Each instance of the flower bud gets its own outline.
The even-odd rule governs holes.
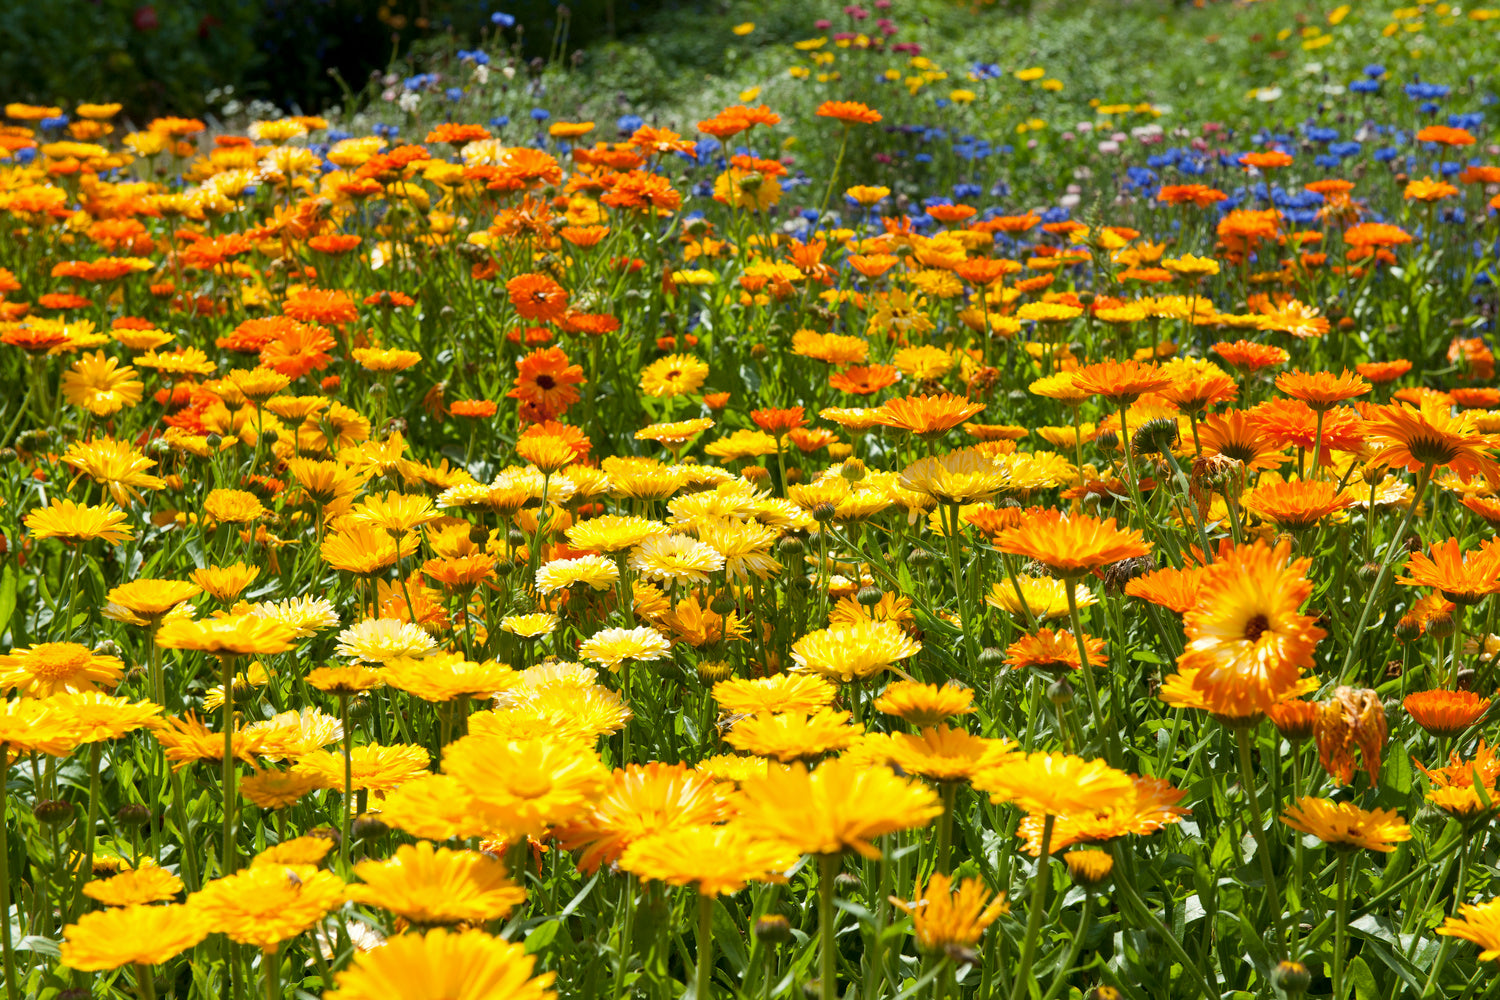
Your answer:
[[[878,605],[884,597],[884,592],[877,586],[872,585],[860,588],[856,596],[857,603],[865,607],[872,607]]]
[[[1311,975],[1306,966],[1299,962],[1291,961],[1281,961],[1273,972],[1273,982],[1278,987],[1289,997],[1296,997],[1306,992],[1311,982]]]
[[[34,812],[38,821],[46,825],[60,827],[71,823],[75,813],[75,809],[72,803],[66,800],[41,800],[34,805]]]
[[[759,918],[754,925],[754,933],[759,940],[770,946],[790,944],[793,939],[789,922],[786,917],[779,915],[767,915]]]

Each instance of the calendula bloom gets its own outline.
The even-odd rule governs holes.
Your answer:
[[[640,390],[651,397],[673,397],[695,392],[702,386],[709,373],[709,365],[692,356],[684,354],[672,354],[657,360],[643,370],[640,379]]]
[[[320,780],[309,774],[271,770],[258,770],[238,780],[239,792],[258,808],[271,810],[284,808],[295,803],[308,794],[324,787]]]
[[[559,616],[549,613],[534,613],[523,615],[513,615],[503,618],[500,624],[501,630],[525,638],[538,638],[552,633],[560,624]]]
[[[619,580],[619,568],[614,561],[599,555],[587,555],[572,559],[553,560],[539,567],[536,574],[537,589],[543,595],[548,595],[580,583],[584,584],[594,590],[607,590]]]
[[[791,650],[796,670],[816,673],[828,678],[847,682],[872,676],[921,650],[921,644],[911,638],[898,626],[889,622],[868,621],[845,626],[837,626],[807,634],[794,643]]]
[[[1134,794],[1134,785],[1130,775],[1111,767],[1102,760],[1090,760],[1066,754],[1033,753],[1023,756],[1007,756],[993,767],[976,773],[972,782],[975,789],[988,792],[995,803],[1011,802],[1026,811],[1058,816],[1108,810],[1126,803]]]
[[[97,417],[107,417],[141,401],[144,388],[133,367],[120,365],[117,359],[108,357],[101,351],[91,355],[83,354],[61,378],[61,390],[65,399],[72,405],[82,407]]]
[[[89,442],[73,442],[59,460],[75,470],[74,482],[86,476],[107,488],[116,503],[124,507],[143,499],[141,490],[157,490],[165,485],[164,480],[145,471],[157,465],[155,461],[142,455],[129,443],[102,437]]]
[[[202,591],[194,582],[140,578],[113,587],[106,595],[106,604],[102,612],[105,617],[135,625],[144,625],[167,614]]]
[[[1072,586],[1075,600],[1080,609],[1097,603],[1097,597],[1082,583],[1073,584],[1048,576],[1017,575],[1013,583],[1009,580],[994,583],[985,598],[986,603],[1018,619],[1034,618],[1041,621],[1069,616],[1067,588]]]
[[[1045,511],[1023,520],[1020,526],[1000,532],[995,539],[995,546],[1003,552],[1024,556],[1042,563],[1058,577],[1067,581],[1076,580],[1097,569],[1127,559],[1149,555],[1150,546],[1137,529],[1119,529],[1114,518],[1102,521],[1088,516],[1063,517],[1059,511]]]
[[[1010,908],[1004,892],[994,896],[979,878],[964,878],[954,891],[952,878],[940,872],[933,872],[925,889],[909,902],[893,898],[892,902],[912,916],[917,944],[922,951],[941,952],[949,948],[972,948],[978,944],[984,932],[995,920],[1009,912]]]
[[[385,662],[381,675],[388,686],[405,691],[427,702],[446,702],[461,698],[487,698],[515,684],[516,673],[507,665],[492,661],[478,662],[468,660],[460,653],[435,652],[421,657],[398,657]]]
[[[1315,625],[1315,617],[1298,613],[1313,588],[1306,575],[1311,560],[1292,560],[1289,541],[1273,547],[1260,543],[1232,548],[1206,570],[1195,607],[1183,615],[1187,644],[1177,663],[1182,672],[1193,671],[1193,687],[1213,703],[1218,714],[1241,717],[1264,711],[1300,683],[1302,672],[1313,665],[1313,649],[1325,633]]]
[[[1442,926],[1436,929],[1436,934],[1459,938],[1480,945],[1479,961],[1493,961],[1500,957],[1500,898],[1483,903],[1460,905],[1458,916],[1446,918]]]
[[[64,928],[60,960],[65,967],[86,971],[106,971],[129,965],[148,966],[160,964],[197,945],[211,932],[191,906],[173,904],[162,906],[135,904],[84,913],[77,922]]]
[[[1080,849],[1066,852],[1064,859],[1070,876],[1075,883],[1091,890],[1103,884],[1109,877],[1112,872],[1114,862],[1113,855],[1105,851],[1096,849]]]
[[[1289,741],[1295,744],[1313,738],[1320,709],[1319,703],[1292,699],[1275,703],[1265,713],[1280,734]]]
[[[660,659],[670,653],[671,645],[655,628],[641,626],[632,629],[612,628],[601,630],[579,645],[578,654],[581,658],[598,663],[612,671],[617,671],[628,661],[648,662]]]
[[[946,503],[963,504],[989,499],[1006,487],[1009,476],[1005,467],[995,462],[990,455],[977,449],[968,448],[935,458],[931,457],[920,459],[905,469],[898,481],[902,488],[926,494]]]
[[[1408,695],[1401,703],[1418,725],[1431,734],[1443,738],[1458,737],[1485,716],[1491,704],[1490,699],[1481,697],[1470,691],[1431,690]]]
[[[1281,821],[1293,829],[1317,837],[1326,844],[1344,850],[1363,848],[1388,854],[1396,845],[1411,838],[1410,828],[1395,811],[1386,809],[1364,810],[1348,802],[1339,803],[1306,795],[1286,808]]]
[[[1124,591],[1127,596],[1136,597],[1166,608],[1181,615],[1196,606],[1207,566],[1187,566],[1180,570],[1169,566],[1135,577],[1127,582]]]
[[[891,400],[874,412],[875,423],[904,430],[923,436],[939,435],[959,425],[984,409],[985,404],[957,396],[943,394],[930,396],[920,395]]]
[[[1059,672],[1078,670],[1081,666],[1077,642],[1070,631],[1060,629],[1056,631],[1044,628],[1031,635],[1026,635],[1011,643],[1006,650],[1006,662],[1013,670],[1034,667]],[[1098,667],[1106,664],[1103,640],[1084,635],[1084,639],[1090,667]]]
[[[1468,606],[1477,604],[1490,594],[1500,593],[1500,544],[1493,539],[1487,540],[1474,552],[1461,552],[1457,537],[1431,544],[1429,555],[1418,552],[1412,554],[1405,565],[1407,575],[1396,578],[1399,583],[1434,588],[1447,600],[1455,604]]]
[[[632,764],[613,772],[606,787],[585,814],[555,832],[565,850],[583,850],[578,861],[579,870],[590,873],[618,858],[630,845],[645,838],[660,835],[669,837],[679,831],[720,821],[730,814],[729,789],[708,775],[677,765],[654,762],[644,765]]]
[[[1369,392],[1371,386],[1363,377],[1345,370],[1339,375],[1326,372],[1305,373],[1299,370],[1280,374],[1275,383],[1277,389],[1289,396],[1303,402],[1315,411],[1328,410],[1347,400]]]
[[[109,907],[125,907],[158,902],[171,899],[184,888],[181,879],[147,859],[143,859],[139,868],[125,870],[111,878],[91,880],[83,886],[82,893]]]
[[[256,945],[269,954],[284,941],[309,929],[344,901],[344,883],[336,876],[308,865],[265,865],[253,867],[206,884],[203,889],[190,897],[188,905],[197,923],[211,932],[223,933],[236,942]]]
[[[210,517],[217,521],[227,523],[244,523],[256,520],[269,513],[260,501],[258,496],[247,491],[227,489],[213,489],[203,501],[203,510]]]
[[[899,717],[910,724],[923,728],[937,725],[954,716],[972,714],[978,710],[973,706],[974,689],[951,682],[943,685],[927,684],[903,679],[889,685],[874,702],[874,708],[882,713]]]
[[[1004,763],[1015,754],[1016,745],[1010,740],[977,737],[961,729],[940,725],[924,728],[917,734],[893,733],[883,751],[890,762],[904,773],[939,781],[969,780],[977,773]]]
[[[368,744],[355,747],[349,752],[351,791],[369,790],[379,792],[388,792],[417,777],[427,773],[429,755],[424,747],[408,744],[389,745]],[[342,753],[305,751],[299,753],[293,773],[309,777],[319,782],[320,787],[345,793],[345,759]]]
[[[881,856],[873,841],[886,833],[924,826],[942,812],[936,792],[922,784],[898,776],[888,767],[869,767],[835,758],[810,771],[800,762],[783,769],[771,769],[763,776],[750,778],[742,783],[739,821],[753,837],[785,845],[788,849],[804,854],[836,854],[851,849],[872,860]]]
[[[163,648],[203,651],[217,656],[264,655],[284,652],[292,648],[294,630],[285,624],[251,615],[239,615],[198,621],[175,619],[165,622],[157,631],[155,641]]]
[[[0,657],[0,691],[19,690],[23,696],[42,697],[68,692],[90,692],[116,686],[124,673],[124,663],[116,657],[96,654],[86,646],[69,642],[53,642],[15,649]]]
[[[259,576],[261,567],[257,565],[249,566],[241,562],[225,566],[216,565],[195,569],[189,574],[195,584],[215,599],[225,604],[232,602]]]
[[[1055,817],[1050,849],[1055,852],[1080,843],[1096,844],[1106,843],[1128,835],[1150,835],[1169,825],[1178,823],[1190,811],[1177,804],[1186,796],[1186,790],[1174,788],[1164,779],[1130,775],[1134,791],[1105,808],[1081,811]],[[1022,818],[1016,833],[1023,842],[1023,849],[1033,857],[1040,856],[1046,813],[1033,812]]]
[[[755,755],[786,761],[815,759],[826,753],[839,751],[851,746],[864,730],[862,725],[850,722],[851,712],[823,708],[810,713],[786,712],[752,715],[739,720],[724,737],[725,742],[737,750]]]
[[[670,533],[671,528],[659,522],[641,517],[604,515],[578,522],[567,529],[566,534],[569,543],[573,548],[603,552],[614,552],[636,547],[649,538]]]
[[[724,557],[711,547],[695,539],[682,535],[655,535],[643,540],[631,553],[629,560],[630,567],[644,577],[674,583],[704,584],[709,582],[711,574],[724,568]]]
[[[1101,396],[1117,406],[1135,402],[1142,394],[1161,391],[1172,384],[1172,375],[1155,364],[1144,364],[1132,360],[1122,362],[1106,361],[1082,367],[1073,373],[1073,384],[1077,389]]]
[[[1348,491],[1341,491],[1335,483],[1322,480],[1292,480],[1278,483],[1267,482],[1241,495],[1240,502],[1244,509],[1264,520],[1286,530],[1298,530],[1310,527],[1329,517],[1355,505],[1357,497]]]
[[[1369,459],[1374,464],[1401,466],[1413,471],[1446,467],[1452,470],[1465,483],[1480,475],[1493,482],[1500,478],[1500,467],[1487,452],[1497,444],[1495,437],[1476,432],[1472,411],[1465,411],[1453,417],[1446,403],[1429,397],[1424,398],[1419,408],[1401,402],[1366,410],[1368,437],[1382,449]]]
[[[847,124],[875,124],[882,120],[882,115],[862,103],[854,101],[824,101],[816,111],[816,115],[842,121]]]
[[[619,860],[619,867],[642,878],[680,886],[693,885],[701,896],[712,898],[738,891],[751,881],[783,881],[782,874],[796,864],[798,855],[783,843],[761,839],[751,835],[740,825],[733,822],[726,825],[703,825],[687,826],[638,838],[625,849]]]
[[[66,541],[80,542],[101,539],[111,544],[119,544],[132,538],[135,533],[126,513],[108,502],[95,506],[88,506],[64,499],[53,499],[49,506],[32,509],[24,519],[24,524],[33,537],[39,539],[57,538]]]
[[[402,620],[381,618],[364,620],[348,627],[339,633],[335,651],[338,655],[347,657],[357,662],[384,663],[397,659],[423,656],[436,648],[436,641],[420,626]]]
[[[377,949],[355,953],[348,968],[335,974],[335,989],[326,994],[328,1000],[524,1000],[555,1000],[557,994],[550,988],[556,973],[549,972],[533,976],[535,960],[520,943],[512,944],[478,930],[455,932],[435,928],[424,935],[410,934],[397,935]]]
[[[1314,733],[1319,752],[1320,763],[1338,785],[1352,782],[1355,767],[1354,753],[1357,749],[1373,784],[1377,779],[1382,752],[1387,736],[1387,723],[1383,706],[1376,691],[1342,686],[1335,689],[1332,698],[1320,703]]]
[[[56,712],[59,718],[67,720],[78,743],[89,743],[117,739],[129,733],[152,724],[162,711],[162,707],[147,701],[134,702],[125,697],[116,697],[96,691],[56,694],[46,699],[45,704]]]
[[[363,883],[347,886],[346,896],[355,902],[389,911],[418,926],[447,925],[503,919],[525,900],[525,891],[508,878],[505,866],[496,858],[479,852],[436,848],[428,842],[399,846],[388,861],[366,860],[355,866],[354,875]]]
[[[731,715],[754,715],[781,712],[800,713],[809,715],[831,705],[837,696],[837,689],[824,678],[807,674],[789,673],[754,679],[733,678],[720,681],[713,686],[712,695],[722,712]]]

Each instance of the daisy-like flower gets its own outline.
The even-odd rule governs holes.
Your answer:
[[[101,613],[107,618],[135,625],[146,625],[162,617],[202,591],[195,582],[139,578],[112,588],[106,595],[106,604]]]
[[[919,734],[897,733],[892,735],[884,751],[889,760],[903,772],[938,781],[968,780],[981,771],[998,766],[1011,758],[1015,752],[1015,743],[1005,739],[988,739],[975,736],[964,730],[941,725],[923,729]]]
[[[346,628],[339,633],[335,650],[338,655],[360,662],[385,663],[398,658],[423,656],[437,647],[435,641],[421,626],[395,619],[367,619]]]
[[[136,376],[136,370],[128,365],[121,366],[118,360],[107,356],[101,351],[91,355],[83,354],[61,378],[61,390],[65,399],[72,405],[84,408],[96,417],[107,417],[128,406],[133,406],[141,401],[144,385]]]
[[[936,436],[945,433],[985,409],[985,404],[949,394],[934,395],[915,395],[889,401],[873,412],[875,423],[908,431],[923,436]],[[822,415],[828,417],[826,410]]]
[[[710,776],[683,766],[654,762],[643,765],[632,764],[614,771],[607,784],[586,813],[555,832],[565,850],[581,850],[577,867],[588,874],[615,860],[634,842],[655,835],[669,836],[684,829],[716,823],[729,815],[729,789]]]
[[[986,603],[1018,618],[1025,618],[1027,611],[1040,622],[1070,615],[1066,588],[1072,586],[1079,609],[1097,604],[1097,597],[1082,583],[1068,583],[1050,576],[1035,577],[1018,573],[1014,582],[1008,581],[994,583],[985,598]]]
[[[561,624],[558,615],[546,612],[507,616],[502,619],[500,625],[501,630],[525,638],[538,638],[552,633]]]
[[[454,779],[467,799],[466,808],[481,825],[506,838],[537,836],[548,826],[569,823],[586,812],[606,785],[607,773],[594,750],[575,740],[561,740],[548,737],[514,740],[476,733],[464,737],[444,749],[443,771]]]
[[[162,906],[134,904],[82,914],[77,922],[64,928],[60,960],[65,967],[82,971],[106,971],[129,965],[150,966],[163,963],[200,943],[211,931],[189,906],[173,904]]]
[[[710,371],[709,366],[698,358],[684,354],[673,354],[662,358],[647,366],[641,373],[640,388],[646,395],[659,398],[683,395],[695,392],[702,386]]]
[[[1260,543],[1237,547],[1222,555],[1205,573],[1196,606],[1183,616],[1187,644],[1177,663],[1185,676],[1191,670],[1193,687],[1214,705],[1215,713],[1244,718],[1269,708],[1300,683],[1303,671],[1313,666],[1313,649],[1325,633],[1315,625],[1315,617],[1298,612],[1313,590],[1306,574],[1311,560],[1292,560],[1289,540],[1273,547]]]
[[[1409,471],[1447,467],[1466,483],[1481,475],[1492,482],[1500,478],[1500,467],[1488,453],[1496,444],[1495,437],[1475,432],[1473,411],[1465,411],[1454,417],[1446,403],[1427,396],[1418,408],[1401,402],[1366,410],[1368,437],[1383,448],[1370,459],[1372,463],[1404,467]]]
[[[308,673],[304,679],[308,685],[318,690],[341,695],[352,695],[377,688],[384,683],[383,675],[377,670],[357,663],[349,666],[332,666],[315,668]]]
[[[1131,579],[1125,586],[1125,594],[1169,609],[1179,614],[1185,613],[1197,604],[1199,593],[1206,570],[1205,566],[1188,566],[1181,569],[1166,567]]]
[[[90,692],[105,688],[113,688],[123,676],[124,663],[116,657],[96,654],[86,646],[69,642],[53,642],[16,649],[0,657],[0,691],[19,690],[23,696],[42,697],[68,692]]]
[[[157,631],[155,640],[161,648],[195,650],[210,653],[217,656],[266,655],[288,651],[293,646],[294,630],[286,624],[250,615],[237,615],[196,621],[181,619],[168,620]]]
[[[949,504],[966,504],[989,499],[1005,488],[1009,478],[1006,467],[996,462],[989,454],[978,449],[967,448],[938,457],[922,458],[905,469],[897,480],[903,489],[923,493]]]
[[[1000,532],[995,538],[995,545],[1000,551],[1027,557],[1047,566],[1055,576],[1067,581],[1075,581],[1097,569],[1123,560],[1149,555],[1151,548],[1137,529],[1119,529],[1114,518],[1102,521],[1083,515],[1065,518],[1060,512],[1048,510],[1024,519],[1020,526]]]
[[[1410,828],[1394,810],[1378,809],[1366,811],[1348,802],[1341,803],[1305,795],[1283,812],[1282,822],[1293,829],[1316,837],[1336,849],[1349,850],[1360,848],[1387,853],[1395,849],[1396,844],[1411,839]]]
[[[352,748],[349,754],[352,790],[388,792],[417,777],[426,774],[430,758],[425,748],[408,744],[384,745],[369,744]],[[300,755],[292,773],[309,777],[319,782],[319,787],[345,792],[345,759],[342,753],[314,752]]]
[[[487,734],[509,739],[526,739],[549,737],[565,740],[572,738],[590,746],[601,736],[619,731],[634,716],[618,693],[598,685],[581,686],[560,682],[519,689],[515,687],[497,696],[497,708],[492,712],[469,716],[469,732],[476,734]]]
[[[1286,530],[1299,530],[1311,527],[1324,519],[1347,509],[1356,503],[1357,499],[1352,493],[1338,489],[1337,484],[1322,480],[1290,480],[1285,482],[1264,484],[1243,493],[1239,501],[1245,509],[1266,521]]]
[[[131,443],[102,438],[87,442],[73,442],[59,460],[76,471],[73,482],[85,476],[106,487],[117,505],[128,506],[133,502],[142,500],[142,490],[157,490],[165,485],[164,480],[145,471],[155,466],[156,462],[137,451]]]
[[[553,560],[540,566],[536,573],[536,584],[539,592],[545,596],[577,584],[582,583],[595,590],[605,590],[615,585],[619,578],[619,568],[614,561],[599,555],[587,555],[572,559]]]
[[[816,111],[816,115],[841,121],[847,125],[856,124],[875,124],[882,120],[882,115],[861,102],[849,101],[830,101],[822,102]]]
[[[1476,944],[1481,948],[1479,961],[1493,961],[1500,958],[1500,898],[1483,903],[1460,905],[1458,916],[1446,918],[1443,925],[1437,929],[1436,933],[1443,936],[1456,937]]]
[[[1082,811],[1055,817],[1050,850],[1055,852],[1080,843],[1101,844],[1129,835],[1151,835],[1167,825],[1178,823],[1190,811],[1177,805],[1186,795],[1186,790],[1174,788],[1163,779],[1130,775],[1133,791],[1106,808]],[[1023,849],[1034,858],[1040,856],[1042,835],[1045,829],[1045,814],[1033,812],[1022,818],[1016,833],[1023,842]]]
[[[644,540],[630,553],[629,562],[632,569],[649,578],[676,583],[702,584],[710,582],[710,574],[724,568],[724,557],[713,548],[695,539],[682,535],[655,535]]]
[[[720,681],[713,686],[712,694],[722,712],[731,715],[751,715],[787,712],[810,714],[831,705],[837,696],[837,689],[824,678],[806,674],[784,673],[756,679],[733,678]]]
[[[1430,690],[1409,695],[1401,703],[1413,720],[1430,734],[1443,738],[1457,737],[1485,716],[1492,702],[1470,691]]]
[[[290,627],[297,638],[308,638],[320,631],[337,626],[339,622],[339,616],[330,600],[322,597],[302,596],[274,602],[261,602],[247,606],[246,612],[267,619],[280,622]]]
[[[79,743],[90,743],[117,739],[129,733],[152,724],[162,711],[162,707],[148,701],[131,702],[128,698],[112,696],[95,690],[75,693],[58,694],[45,699],[45,704],[70,724]]]
[[[1369,382],[1359,375],[1345,370],[1339,375],[1324,371],[1309,373],[1296,370],[1280,374],[1275,381],[1276,387],[1285,394],[1304,403],[1315,411],[1327,411],[1349,399],[1368,393],[1371,387]]]
[[[120,907],[159,902],[171,899],[184,888],[181,879],[147,859],[142,859],[140,867],[126,870],[108,879],[90,881],[83,886],[83,894],[110,907]]]
[[[1487,540],[1474,552],[1461,552],[1457,538],[1432,543],[1429,554],[1413,553],[1405,565],[1406,576],[1397,577],[1397,583],[1433,588],[1454,604],[1468,606],[1477,604],[1491,594],[1500,593],[1500,544],[1493,539]]]
[[[924,826],[943,811],[936,790],[899,776],[888,767],[870,767],[840,758],[827,761],[811,772],[800,761],[786,768],[772,768],[763,776],[749,778],[742,783],[739,822],[757,839],[781,843],[797,853],[834,855],[850,849],[873,861],[881,856],[874,840],[888,833]]]
[[[437,928],[424,935],[406,934],[392,937],[384,946],[354,954],[349,967],[335,974],[335,989],[326,995],[329,1000],[433,1000],[438,997],[465,1000],[555,1000],[557,994],[550,988],[556,974],[550,971],[533,977],[535,958],[519,943],[510,943],[475,929],[452,933]]]
[[[502,861],[481,852],[436,848],[426,841],[398,847],[389,861],[364,860],[355,866],[354,873],[363,883],[347,886],[346,896],[354,902],[387,910],[420,927],[464,923],[478,924],[503,918],[525,900],[526,892],[509,878]]]
[[[337,876],[309,865],[262,865],[210,882],[189,898],[188,906],[195,918],[189,921],[211,932],[223,933],[235,942],[256,945],[269,954],[283,942],[309,929],[344,901],[344,884]]]
[[[973,714],[977,710],[973,704],[974,689],[952,682],[942,685],[928,684],[902,679],[889,685],[874,702],[874,708],[881,713],[897,716],[912,725],[923,727],[935,726],[954,716]]]
[[[25,516],[24,523],[35,539],[57,538],[61,540],[78,542],[101,539],[111,544],[118,544],[133,538],[134,528],[127,523],[128,514],[108,502],[95,506],[88,506],[64,499],[53,499],[47,507],[33,509]]]
[[[468,660],[460,653],[437,652],[420,658],[400,657],[387,661],[381,674],[387,685],[407,692],[427,702],[445,702],[463,698],[487,698],[515,684],[516,672],[507,665],[492,661],[476,662]]]
[[[628,661],[648,662],[660,659],[670,652],[671,644],[659,631],[646,626],[640,626],[632,629],[612,628],[601,630],[580,644],[578,654],[583,659],[598,663],[612,671],[618,671],[622,665]]]
[[[851,712],[823,708],[810,713],[788,712],[748,716],[737,722],[724,738],[729,745],[743,752],[784,761],[815,759],[826,753],[842,750],[850,746],[864,730],[863,725],[850,722]]]
[[[603,552],[615,552],[636,547],[649,538],[670,533],[670,528],[661,522],[642,517],[605,515],[577,522],[567,529],[566,534],[569,543],[573,548]]]
[[[441,515],[427,496],[402,494],[391,490],[384,497],[372,494],[353,507],[349,515],[350,520],[356,523],[372,525],[394,535],[401,536],[435,520]]]
[[[1126,361],[1105,361],[1081,367],[1073,373],[1073,384],[1077,389],[1101,396],[1118,407],[1134,402],[1145,393],[1158,392],[1171,386],[1173,379],[1171,374],[1157,365],[1130,360]]]
[[[308,774],[271,770],[259,770],[239,780],[239,790],[244,797],[257,807],[270,810],[279,809],[294,804],[307,794],[323,787],[319,780]]]
[[[1031,635],[1026,635],[1011,643],[1006,650],[1006,663],[1013,669],[1032,667],[1058,672],[1077,670],[1081,667],[1077,642],[1070,631],[1060,629],[1055,631],[1044,628]],[[1104,640],[1084,635],[1090,667],[1098,667],[1106,665]]]
[[[1024,756],[1006,756],[993,767],[976,773],[971,783],[978,790],[988,792],[995,803],[1013,802],[1025,811],[1057,816],[1100,811],[1119,807],[1134,795],[1134,784],[1129,774],[1111,767],[1102,760],[1090,760],[1067,754],[1032,753]]]
[[[940,872],[933,872],[923,893],[914,893],[912,901],[894,900],[895,904],[913,916],[913,930],[919,949],[929,952],[941,952],[949,948],[972,948],[977,945],[986,929],[998,918],[1008,913],[1010,908],[1004,892],[994,896],[979,878],[964,878],[954,890],[952,878]]]
[[[215,599],[225,604],[232,602],[259,576],[260,566],[248,566],[240,561],[226,566],[215,565],[196,569],[189,574],[195,584]]]
[[[791,649],[795,670],[816,673],[828,678],[847,682],[872,676],[921,651],[921,644],[910,637],[896,624],[883,621],[863,621],[850,625],[837,626],[809,633],[798,640]]]
[[[712,898],[738,891],[751,881],[782,881],[784,873],[797,863],[797,855],[782,843],[762,840],[752,836],[739,824],[732,822],[726,825],[695,825],[639,838],[626,848],[619,860],[619,867],[642,878],[680,886],[693,885],[701,897]]]
[[[1070,877],[1075,883],[1089,890],[1099,887],[1107,880],[1112,872],[1114,860],[1112,855],[1106,851],[1095,849],[1080,849],[1066,852],[1064,858]]]

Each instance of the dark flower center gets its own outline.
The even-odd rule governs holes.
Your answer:
[[[556,387],[556,383],[553,377],[547,373],[536,376],[535,383],[541,390],[550,390]]]
[[[1244,631],[1245,638],[1249,641],[1256,642],[1270,627],[1270,622],[1264,614],[1257,614],[1246,623]]]

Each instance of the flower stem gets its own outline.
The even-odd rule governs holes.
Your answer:
[[[940,792],[943,812],[939,817],[937,835],[938,835],[935,868],[938,873],[949,874],[949,867],[953,821],[953,814],[958,782],[950,780],[940,781]]]
[[[279,952],[273,950],[262,954],[262,968],[265,985],[266,1000],[281,1000],[282,994],[279,977],[279,969],[280,957]]]
[[[341,871],[347,876],[350,863],[350,842],[352,826],[352,732],[350,728],[349,708],[350,696],[346,691],[339,694],[340,704],[340,718],[343,735],[344,778],[341,838],[340,849]]]
[[[841,858],[838,854],[819,855],[819,883],[820,985],[820,1000],[838,1000],[836,962],[835,925],[836,913],[834,905],[835,881],[839,870]]]
[[[8,788],[9,748],[4,742],[0,742],[0,943],[3,947],[3,964],[5,975],[7,1000],[19,1000],[19,985],[16,974],[11,930],[10,911],[11,907],[9,861]]]
[[[1113,767],[1122,758],[1118,742],[1118,734],[1113,727],[1105,726],[1098,694],[1092,670],[1089,664],[1087,647],[1084,637],[1080,611],[1077,601],[1075,581],[1066,579],[1063,583],[1067,598],[1071,624],[1080,659],[1079,671],[1083,678],[1093,726],[1105,733],[1107,744],[1106,758]]]
[[[223,698],[221,725],[223,732],[222,784],[223,802],[223,837],[220,876],[224,877],[232,873],[235,860],[234,828],[236,797],[235,781],[236,777],[233,749],[233,728],[234,708],[233,703],[234,655],[225,655],[220,657]]]
[[[1250,741],[1253,737],[1254,728],[1241,728],[1236,734],[1241,782],[1251,811],[1251,832],[1256,844],[1256,852],[1265,882],[1276,932],[1275,950],[1278,958],[1285,958],[1286,934],[1282,913],[1282,900],[1268,852],[1265,834],[1265,819],[1259,803],[1250,752]]]
[[[1390,539],[1382,556],[1376,578],[1370,588],[1357,625],[1347,642],[1348,650],[1338,674],[1338,683],[1343,686],[1349,683],[1349,671],[1357,656],[1361,638],[1368,623],[1375,601],[1383,586],[1397,550],[1403,544],[1405,536],[1422,501],[1433,472],[1433,465],[1424,465],[1419,473],[1414,497],[1395,535]]]
[[[1091,892],[1085,898],[1078,926],[1073,935],[1066,958],[1059,967],[1052,983],[1042,1000],[1053,1000],[1063,988],[1069,971],[1078,957],[1091,925],[1093,906],[1093,897]]]
[[[1043,916],[1045,912],[1051,873],[1050,850],[1055,818],[1050,812],[1045,818],[1041,839],[1041,847],[1028,906],[1029,912],[1025,938],[1011,993],[1011,1000],[1019,1000],[1029,992],[1031,967],[1033,962]]]
[[[698,926],[696,982],[694,1000],[709,1000],[712,969],[714,964],[712,942],[712,917],[714,898],[699,892],[698,899]]]
[[[139,1000],[156,1000],[156,993],[153,975],[152,966],[137,962],[133,967],[135,978],[136,992]]]
[[[1344,995],[1344,958],[1347,943],[1349,851],[1340,851],[1337,860],[1336,887],[1336,912],[1334,930],[1334,953],[1331,977],[1333,989],[1332,997],[1337,1000]]]

